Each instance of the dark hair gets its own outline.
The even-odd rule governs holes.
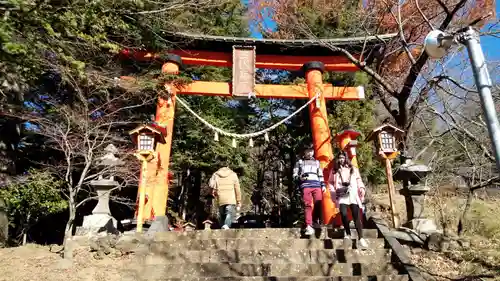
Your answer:
[[[352,174],[354,171],[353,166],[346,152],[342,151],[339,151],[336,158],[335,157],[334,167],[335,173],[337,173],[341,167],[340,162],[339,160],[340,156],[344,156],[345,159],[344,166],[346,166],[350,168]]]
[[[218,156],[217,158],[216,156],[216,161],[219,166],[224,167],[229,167],[229,166],[231,163],[230,159],[228,158],[230,157],[224,156]]]
[[[304,155],[309,152],[313,152],[314,154],[314,148],[309,147],[305,149],[304,148],[303,155]]]

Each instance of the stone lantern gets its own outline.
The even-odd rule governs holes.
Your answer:
[[[421,181],[432,171],[428,166],[414,163],[411,157],[405,155],[401,156],[402,163],[394,175],[394,180],[402,181],[404,187],[398,192],[405,197],[406,210],[407,214],[407,226],[416,230],[422,233],[435,231],[436,227],[434,223],[428,219],[424,218],[423,214],[423,210],[425,195],[430,189]]]
[[[98,202],[93,210],[91,215],[84,217],[82,226],[79,230],[79,235],[85,234],[89,234],[89,235],[105,231],[114,233],[117,232],[117,221],[111,214],[109,206],[109,201],[110,193],[120,184],[115,180],[113,175],[106,171],[116,166],[123,164],[123,161],[116,157],[115,155],[118,151],[114,145],[110,144],[104,149],[105,155],[99,159],[98,166],[99,167],[106,172],[99,175],[97,179],[90,182],[91,187],[97,192]]]

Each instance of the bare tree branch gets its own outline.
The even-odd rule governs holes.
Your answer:
[[[190,7],[202,7],[206,8],[208,6],[215,6],[215,4],[211,4],[213,0],[199,1],[193,1],[189,0],[191,1],[171,1],[174,3],[168,3],[168,6],[165,7],[160,9],[144,11],[137,12],[128,14],[137,14],[141,15],[154,14],[163,13],[174,10],[184,9]],[[146,1],[152,3],[165,5],[167,3],[162,3],[154,1]]]
[[[494,177],[489,179],[472,185],[470,186],[470,190],[473,191],[490,185],[494,183],[499,181],[500,180],[500,176],[496,176]]]
[[[447,15],[450,15],[450,12],[446,4],[443,2],[439,0],[436,0],[436,1],[441,7]]]
[[[415,64],[416,62],[414,58],[409,49],[408,44],[405,38],[403,30],[403,23],[401,19],[401,3],[402,2],[398,1],[397,6],[397,13],[398,11],[397,18],[391,10],[390,11],[391,15],[392,15],[397,23],[399,31],[398,34],[399,34],[402,45],[408,57],[412,64]]]
[[[428,25],[429,26],[431,30],[434,30],[435,29],[431,23],[427,18],[420,7],[419,4],[418,0],[415,0],[415,3],[418,10],[422,17]]]

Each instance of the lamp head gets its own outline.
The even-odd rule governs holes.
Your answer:
[[[453,43],[453,37],[439,30],[432,30],[426,37],[424,41],[424,48],[427,54],[432,58],[438,59],[444,57],[449,49]]]

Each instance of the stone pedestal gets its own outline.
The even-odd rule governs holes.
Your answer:
[[[421,185],[408,185],[410,186],[404,184],[403,188],[400,192],[405,198],[405,202],[407,213],[407,221],[405,226],[415,230],[417,232],[426,234],[436,232],[437,228],[436,224],[430,219],[426,218],[423,213],[424,209],[425,193],[429,191],[428,187]]]
[[[84,217],[83,223],[79,231],[78,231],[80,235],[94,233],[106,232],[111,233],[115,233],[117,230],[117,220],[110,215],[104,214],[92,214]]]
[[[408,183],[403,183],[403,189],[399,193],[405,197],[405,202],[407,213],[407,217],[408,221],[414,219],[423,218],[423,213],[425,197],[425,193],[430,190],[426,186],[418,185],[408,185]]]
[[[168,218],[167,216],[156,216],[154,220],[152,222],[147,232],[149,233],[164,232],[169,231]]]
[[[77,231],[78,235],[93,234],[102,232],[117,233],[117,223],[116,219],[112,217],[109,206],[109,200],[110,194],[112,189],[118,186],[118,182],[112,177],[108,179],[103,179],[101,176],[99,179],[91,182],[91,186],[96,190],[98,197],[98,202],[92,212],[92,215],[86,216],[84,218],[82,226]]]

